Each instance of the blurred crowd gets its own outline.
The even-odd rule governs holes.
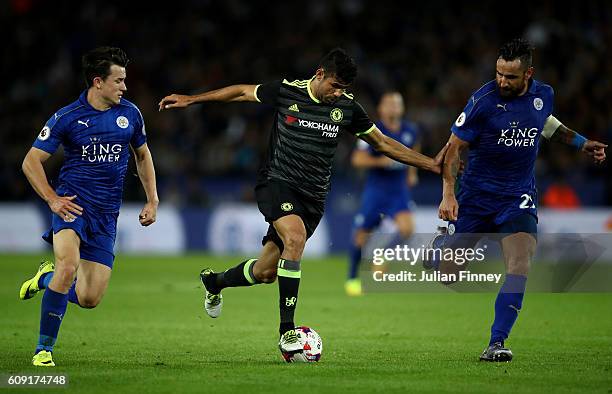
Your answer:
[[[120,46],[129,54],[127,98],[139,106],[147,124],[148,139],[156,165],[161,199],[182,205],[206,205],[209,197],[202,181],[239,179],[252,186],[261,157],[266,150],[273,113],[268,107],[251,103],[213,104],[159,114],[156,103],[169,93],[195,93],[236,83],[259,83],[281,78],[305,79],[313,75],[320,56],[335,45],[345,47],[355,58],[359,66],[358,80],[352,91],[374,119],[377,98],[388,89],[400,90],[407,104],[407,116],[421,126],[423,151],[433,156],[448,138],[450,127],[474,90],[493,78],[498,46],[517,35],[529,38],[535,46],[535,77],[555,87],[555,115],[567,125],[592,139],[612,142],[612,64],[609,53],[612,42],[612,4],[603,0],[573,3],[515,1],[506,10],[499,10],[500,4],[432,1],[417,3],[353,0],[312,0],[305,2],[231,0],[219,1],[178,1],[158,7],[139,2],[12,0],[0,4],[1,28],[4,34],[1,65],[5,80],[0,102],[0,138],[4,153],[0,161],[0,181],[3,186],[2,200],[19,201],[36,197],[20,170],[21,160],[47,119],[59,108],[75,100],[85,85],[80,72],[80,55],[94,47],[104,45]],[[596,166],[565,147],[543,142],[537,175],[558,186],[585,185],[606,194],[602,203],[612,205],[612,177],[610,164]],[[354,179],[349,156],[355,140],[344,135],[336,158],[335,177]],[[128,176],[126,198],[130,199],[142,197],[136,177]],[[57,175],[62,155],[52,158],[47,168],[51,177]],[[247,190],[236,199],[249,199]]]

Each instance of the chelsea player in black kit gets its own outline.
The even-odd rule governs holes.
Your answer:
[[[221,290],[227,287],[249,286],[261,283],[272,283],[278,278],[279,287],[280,331],[279,348],[284,355],[302,352],[295,330],[294,317],[301,274],[300,262],[306,241],[314,232],[323,214],[325,201],[330,185],[332,163],[341,133],[347,132],[367,142],[379,152],[403,163],[439,174],[446,147],[433,159],[408,148],[380,132],[362,108],[347,91],[356,77],[357,69],[355,62],[343,49],[336,48],[322,58],[313,77],[305,80],[280,80],[258,85],[234,85],[192,96],[173,94],[163,98],[158,105],[160,110],[186,107],[193,104],[212,101],[221,102],[246,101],[263,103],[274,107],[276,111],[266,159],[261,168],[255,191],[259,209],[270,226],[262,242],[263,247],[260,257],[249,259],[221,273],[215,273],[206,267],[200,274],[206,292],[204,306],[208,316],[217,317],[221,314],[222,301]]]

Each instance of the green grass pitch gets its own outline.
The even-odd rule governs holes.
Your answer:
[[[237,263],[241,259],[202,255],[175,257],[119,256],[107,294],[97,309],[85,310],[69,305],[54,354],[57,367],[50,372],[68,374],[68,389],[48,389],[44,392],[118,393],[123,392],[167,393],[304,392],[315,393],[466,392],[473,393],[612,392],[612,294],[527,294],[521,314],[508,344],[515,354],[514,362],[498,364],[480,363],[478,357],[486,343],[493,314],[494,293],[466,294],[443,293],[435,294],[401,293],[371,294],[358,298],[345,297],[343,286],[346,263],[344,258],[304,259],[296,323],[312,326],[322,335],[324,346],[322,361],[317,364],[284,364],[277,349],[277,284],[226,290],[223,315],[214,321],[204,314],[198,272],[205,266],[221,269]],[[0,255],[0,350],[0,374],[33,374],[42,372],[31,366],[31,355],[37,339],[41,295],[29,301],[18,301],[20,283],[34,273],[40,256]],[[29,390],[0,388],[0,392],[25,392]]]

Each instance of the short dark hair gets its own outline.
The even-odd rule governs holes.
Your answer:
[[[533,50],[534,48],[528,40],[521,38],[516,38],[501,46],[498,57],[506,61],[512,61],[516,59],[519,59],[523,68],[526,69],[532,66]]]
[[[120,48],[104,46],[96,48],[86,53],[82,58],[82,68],[87,88],[91,87],[93,79],[100,76],[103,80],[111,74],[110,69],[112,65],[117,65],[122,67],[126,67],[129,61],[125,52]]]
[[[345,50],[341,48],[334,48],[329,52],[320,60],[319,65],[325,72],[336,77],[341,84],[351,85],[355,79],[357,74],[357,67],[353,58],[349,56]]]

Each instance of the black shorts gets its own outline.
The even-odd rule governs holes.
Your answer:
[[[257,184],[255,190],[256,198],[259,210],[264,215],[265,219],[270,225],[267,232],[262,241],[263,246],[269,241],[273,241],[278,246],[282,253],[284,246],[272,223],[282,217],[294,214],[300,217],[304,223],[307,235],[307,239],[311,237],[318,225],[323,215],[324,209],[324,202],[312,199],[290,187],[287,183],[277,180],[271,179]]]

